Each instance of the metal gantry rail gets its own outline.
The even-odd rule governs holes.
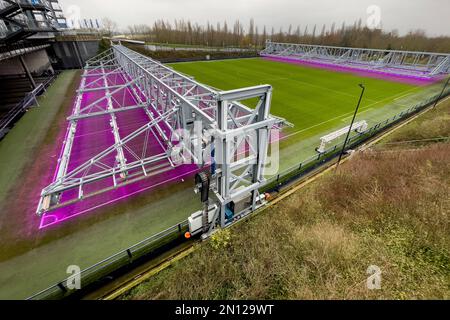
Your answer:
[[[271,85],[264,85],[228,91],[218,91],[200,83],[188,76],[119,44],[114,46],[108,51],[90,60],[86,65],[73,112],[68,119],[69,125],[55,180],[43,189],[37,211],[40,214],[137,181],[175,168],[186,163],[186,158],[201,167],[213,162],[218,166],[213,175],[215,193],[221,209],[215,218],[220,226],[228,225],[225,217],[225,206],[245,194],[251,196],[252,202],[242,210],[247,213],[256,209],[260,204],[258,189],[265,184],[264,170],[271,129],[283,124],[284,120],[270,115]],[[75,136],[80,122],[109,115],[114,142],[78,166],[70,166]],[[125,136],[116,122],[126,114],[138,109],[144,110],[146,117],[145,124]],[[139,154],[133,146],[139,145],[140,150],[145,149],[150,136],[157,140],[164,151],[156,154],[147,152]],[[126,91],[132,98],[133,104],[117,99],[116,94]],[[255,108],[251,108],[239,101],[248,100],[257,102]],[[78,195],[68,200],[64,193],[76,190]],[[86,187],[98,185],[100,180],[102,187],[85,193]],[[108,80],[118,75],[125,81],[121,82]],[[180,164],[173,161],[174,154],[183,160]],[[93,93],[99,95],[98,99],[87,98]]]
[[[267,41],[266,47],[261,53],[262,56],[273,57],[285,57],[291,59],[320,64],[345,67],[356,69],[386,73],[396,75],[414,77],[428,79],[444,74],[450,73],[450,54],[412,51],[389,50],[377,49],[358,48],[327,46],[287,43],[279,43]]]

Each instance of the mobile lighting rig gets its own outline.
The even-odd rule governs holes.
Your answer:
[[[56,174],[51,184],[43,189],[37,210],[39,215],[144,179],[148,179],[183,165],[187,159],[193,160],[203,170],[196,177],[196,188],[202,195],[203,209],[189,217],[189,230],[192,235],[203,233],[208,235],[217,227],[227,227],[264,204],[264,197],[258,191],[266,182],[264,174],[272,130],[278,130],[287,122],[283,119],[270,115],[272,88],[269,84],[227,91],[219,91],[196,81],[192,78],[118,43],[109,50],[89,60],[85,68],[72,115],[68,117],[68,128]],[[80,164],[73,159],[72,151],[77,142],[76,133],[83,121],[97,117],[109,117],[113,141],[110,145]],[[139,109],[144,110],[147,118],[144,125],[125,135],[118,125],[120,118]],[[151,153],[146,146],[151,136],[164,148],[163,152]],[[115,98],[122,91],[133,97],[134,104]],[[120,75],[125,81],[118,83],[110,80],[115,75]],[[101,94],[94,100],[86,98],[91,93]],[[214,197],[209,197],[210,190]]]
[[[266,44],[266,48],[261,53],[262,56],[301,61],[309,63],[368,71],[400,76],[412,77],[422,79],[430,79],[450,73],[450,54],[426,52],[361,48],[343,47],[303,44],[271,42],[269,39]]]

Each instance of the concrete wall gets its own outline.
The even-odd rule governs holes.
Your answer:
[[[15,75],[24,75],[25,73],[21,65],[18,57],[15,57],[15,58],[4,60],[0,62],[0,77],[2,76]]]
[[[54,63],[54,67],[58,69],[75,69],[84,67],[86,61],[97,54],[99,47],[99,41],[61,41],[55,43],[52,48],[54,53],[52,61]]]
[[[76,69],[83,68],[87,60],[98,54],[97,53],[99,48],[99,41],[88,41],[62,41],[54,43],[52,47],[27,54],[23,56],[25,62],[33,76],[39,76],[46,70],[52,71],[56,69],[60,70],[65,69]],[[0,61],[0,76],[20,76],[25,75],[25,73],[18,57]]]
[[[50,62],[49,57],[46,51],[47,50],[39,50],[41,51],[34,52],[30,54],[25,55],[24,58],[25,62],[28,67],[29,71],[34,75],[39,75],[43,73],[45,71],[49,70],[53,71],[53,69]]]
[[[27,54],[23,56],[25,62],[28,67],[29,71],[34,75],[39,76],[45,71],[49,70],[53,71],[50,61],[49,57],[45,49],[43,49],[38,51]],[[25,75],[25,72],[21,64],[19,57],[8,59],[0,62],[0,76],[18,76]]]

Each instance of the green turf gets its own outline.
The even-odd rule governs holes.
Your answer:
[[[261,59],[242,59],[208,62],[181,63],[171,65],[177,70],[193,76],[199,81],[224,90],[261,84],[271,84],[273,88],[272,113],[285,118],[296,126],[290,131],[296,131],[304,129],[328,120],[348,113],[354,110],[360,92],[359,83],[364,83],[367,88],[365,96],[361,106],[361,110],[370,106],[380,104],[415,87],[407,84],[383,81],[378,79],[358,77],[352,74],[331,72],[324,70],[304,67],[291,64],[269,61]],[[322,129],[310,129],[310,131],[317,131]]]
[[[195,77],[198,81],[223,90],[231,89],[262,84],[269,84],[273,86],[273,95],[271,113],[284,118],[293,124],[294,128],[287,128],[283,133],[290,136],[281,143],[282,151],[281,168],[286,168],[295,164],[314,154],[314,148],[318,146],[320,136],[348,125],[359,97],[360,91],[358,84],[363,83],[366,87],[366,92],[360,108],[359,119],[367,120],[370,126],[405,109],[407,105],[399,104],[398,99],[421,92],[424,88],[402,83],[358,76],[350,73],[341,73],[320,69],[279,62],[270,61],[260,58],[201,62],[175,63],[170,66],[181,72]]]

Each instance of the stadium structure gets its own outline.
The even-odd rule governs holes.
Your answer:
[[[118,44],[108,51],[87,62],[72,114],[68,119],[68,129],[58,167],[53,182],[43,190],[38,209],[38,215],[92,197],[100,200],[103,193],[120,188],[126,193],[131,189],[139,188],[139,181],[148,178],[155,181],[184,170],[193,163],[201,168],[208,164],[209,169],[200,172],[196,178],[196,186],[201,195],[203,210],[192,215],[190,219],[190,231],[193,235],[199,232],[210,233],[217,226],[226,227],[257,208],[264,203],[264,195],[260,195],[258,190],[263,186],[265,181],[263,173],[272,129],[281,127],[285,120],[270,115],[271,85],[263,85],[229,91],[217,91],[160,63]],[[254,109],[247,107],[241,101],[255,98],[257,102]],[[210,189],[214,195],[214,199],[209,197]]]
[[[0,0],[0,122],[0,139],[6,135],[20,116],[36,102],[36,96],[42,94],[58,73],[54,70],[73,68],[81,68],[87,60],[97,53],[98,47],[98,35],[88,39],[72,33],[67,30],[67,24],[61,7],[57,0]]]
[[[35,39],[40,38],[46,38],[50,36],[44,33],[55,33],[58,29],[67,27],[66,21],[61,8],[57,0],[2,0],[0,3],[0,18],[2,19],[0,23],[1,41],[4,43],[13,43],[34,36]]]
[[[266,183],[264,172],[272,132],[287,124],[286,120],[270,115],[272,89],[270,84],[228,91],[214,89],[161,63],[128,48],[117,39],[109,50],[89,60],[85,66],[72,113],[68,118],[68,127],[53,181],[43,189],[37,211],[45,220],[46,225],[56,223],[90,207],[99,207],[113,199],[136,193],[153,186],[162,184],[188,173],[196,173],[195,186],[200,195],[203,209],[192,214],[188,220],[191,235],[202,233],[207,237],[217,227],[227,227],[258,208],[265,203],[265,197],[258,192]],[[428,78],[437,77],[449,72],[448,55],[440,54],[329,47],[273,43],[269,41],[261,56],[291,59],[323,64],[411,77]],[[323,137],[317,152],[324,153],[326,145],[347,133],[348,126]],[[352,130],[362,133],[367,129],[367,123],[360,120]],[[249,98],[257,102],[254,108],[248,106]]]
[[[29,291],[50,282],[57,283],[35,296],[67,296],[70,292],[54,271],[65,271],[67,264],[98,263],[87,268],[83,276],[83,286],[135,261],[174,240],[192,236],[208,237],[215,231],[232,225],[267,203],[268,192],[278,192],[302,175],[313,174],[346,148],[343,136],[355,138],[352,147],[419,110],[445,91],[437,80],[450,73],[450,54],[368,49],[269,42],[260,55],[268,59],[185,63],[170,67],[131,49],[142,42],[110,39],[111,48],[97,55],[100,37],[69,30],[61,8],[56,0],[0,0],[0,139],[6,136],[22,114],[37,103],[37,99],[62,69],[81,69],[62,73],[67,78],[62,90],[45,100],[46,106],[26,119],[30,123],[36,113],[61,112],[40,123],[42,141],[34,145],[45,147],[30,156],[30,162],[40,170],[15,171],[27,173],[19,179],[20,188],[8,202],[7,218],[17,219],[7,235],[18,234],[9,248],[16,253],[15,244],[23,241],[22,234],[30,234],[32,244],[54,242],[76,243],[77,254],[68,253],[67,247],[56,245],[35,261],[26,254],[20,266],[33,266],[19,273],[43,278],[36,284],[21,284]],[[284,167],[271,176],[266,173],[274,152],[273,145],[283,138],[281,159]],[[357,120],[353,104],[357,98],[354,86],[366,80],[370,85]],[[365,78],[366,72],[420,80],[417,86],[409,79],[396,82]],[[73,95],[72,111],[60,127],[59,119],[66,116],[64,98]],[[302,64],[354,73],[325,72],[312,68],[299,68],[291,64]],[[6,273],[3,283],[15,289],[18,283],[12,275]],[[94,210],[98,215],[66,223],[62,222]],[[280,135],[279,130],[291,125],[290,120],[297,127]],[[272,109],[272,85],[259,83],[272,83],[276,90]],[[80,82],[77,91],[70,89],[79,78]],[[22,125],[16,132],[28,134]],[[105,259],[104,255],[123,250]],[[354,111],[352,125],[347,121]],[[33,181],[23,188],[24,181]],[[282,64],[267,60],[290,62]]]
[[[321,65],[339,69],[359,70],[392,75],[410,77],[427,80],[441,76],[450,72],[450,54],[410,51],[388,50],[360,48],[340,47],[303,44],[281,43],[267,41],[266,47],[261,53],[262,56],[274,58],[298,61],[310,64]]]

